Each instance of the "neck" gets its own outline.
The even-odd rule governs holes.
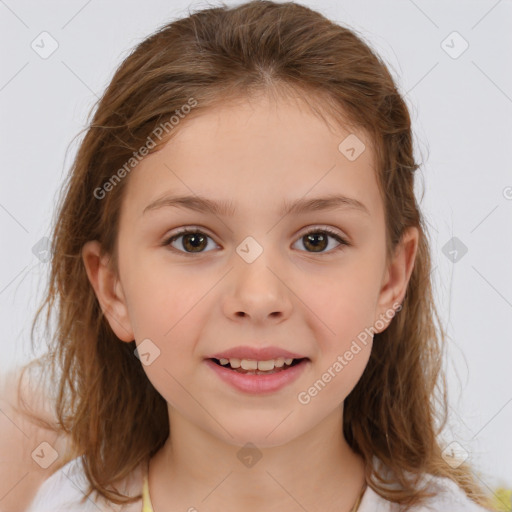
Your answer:
[[[274,512],[302,508],[309,512],[334,510],[348,512],[354,508],[365,482],[363,459],[352,451],[342,434],[342,407],[313,429],[283,445],[261,448],[248,445],[243,446],[229,444],[189,422],[175,411],[170,414],[171,436],[157,454],[151,459],[149,469],[149,489],[155,512],[168,510],[171,502],[176,509],[188,510],[192,507],[229,512],[237,510]]]

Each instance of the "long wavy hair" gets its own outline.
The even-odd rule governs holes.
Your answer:
[[[343,434],[353,450],[365,459],[367,484],[385,499],[404,505],[404,511],[432,496],[419,478],[426,474],[447,477],[457,483],[475,503],[489,506],[469,464],[454,464],[443,456],[440,435],[447,420],[446,380],[442,370],[445,336],[432,296],[430,251],[425,224],[414,195],[414,178],[419,165],[414,159],[410,114],[384,62],[355,31],[333,22],[314,10],[294,2],[278,3],[262,0],[230,6],[209,7],[167,24],[137,45],[116,71],[108,87],[95,106],[60,197],[51,240],[51,265],[45,297],[32,322],[31,339],[34,344],[34,330],[46,309],[45,333],[48,337],[48,352],[25,367],[36,365],[57,388],[47,388],[55,406],[56,422],[50,426],[71,437],[73,448],[59,460],[59,467],[81,455],[89,485],[87,498],[93,491],[117,504],[132,502],[141,497],[127,497],[110,486],[128,475],[139,464],[147,461],[160,449],[170,434],[166,402],[148,379],[134,353],[135,342],[121,342],[110,328],[89,282],[80,253],[88,240],[98,240],[116,269],[116,244],[120,207],[135,154],[159,150],[187,120],[227,101],[259,95],[299,95],[321,116],[367,133],[375,155],[377,179],[385,208],[388,257],[410,225],[419,228],[419,248],[401,311],[384,332],[375,335],[371,356],[362,377],[344,403]],[[386,465],[386,474],[375,463],[374,455]],[[49,327],[55,314],[54,333]],[[173,125],[172,116],[180,121]]]

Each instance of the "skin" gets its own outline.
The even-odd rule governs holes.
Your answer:
[[[384,207],[377,185],[372,150],[364,133],[355,132],[367,149],[352,162],[337,147],[351,132],[338,125],[330,127],[300,100],[258,98],[250,102],[225,104],[184,122],[163,149],[146,157],[130,174],[122,207],[118,237],[119,269],[111,269],[96,240],[84,245],[83,256],[88,276],[112,329],[122,341],[151,339],[161,353],[144,371],[168,404],[171,437],[149,463],[149,489],[155,512],[170,510],[276,511],[350,511],[364,483],[362,458],[352,451],[342,434],[343,402],[361,377],[371,352],[372,340],[306,405],[299,403],[297,394],[310,388],[363,331],[404,298],[417,250],[418,231],[411,227],[391,261],[386,261]],[[265,346],[276,345],[310,358],[309,365],[296,381],[275,393],[251,396],[227,386],[204,362],[204,358],[237,345]],[[143,212],[148,203],[170,194],[199,194],[215,200],[233,200],[235,216],[221,216],[168,206]],[[343,208],[284,216],[278,214],[283,202],[324,196],[335,193],[358,199],[369,212]],[[332,238],[316,253],[303,234],[330,227],[351,244],[345,247]],[[195,253],[187,237],[176,238],[170,247],[161,244],[184,226],[198,229],[208,237]],[[248,235],[254,238],[264,251],[249,264],[235,250]],[[241,463],[236,454],[248,441],[254,444],[262,458],[250,468]]]

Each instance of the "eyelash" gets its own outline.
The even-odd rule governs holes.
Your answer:
[[[321,229],[313,229],[301,235],[299,239],[313,233],[326,233],[337,241],[340,245],[329,251],[316,253],[307,251],[310,254],[330,254],[351,245],[348,241],[333,230],[329,228],[323,228]],[[202,234],[211,239],[211,237],[198,229],[186,228],[166,239],[162,244],[164,246],[170,246],[171,243],[182,236],[189,234]],[[204,251],[195,253],[183,251],[170,247],[171,249],[180,253],[186,256],[193,256],[209,251]]]

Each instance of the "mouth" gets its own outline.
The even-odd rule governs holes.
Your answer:
[[[221,380],[228,384],[239,392],[251,394],[264,394],[277,392],[289,385],[301,376],[311,364],[311,360],[307,357],[291,358],[277,357],[279,358],[259,361],[249,359],[225,358],[206,358],[205,362]]]
[[[304,362],[309,361],[309,358],[301,358],[289,360],[289,359],[283,361],[275,360],[273,364],[262,365],[256,361],[246,360],[235,360],[235,361],[223,359],[210,358],[209,360],[221,367],[240,374],[261,375],[270,375],[276,373],[285,372],[289,369]],[[264,369],[259,369],[258,367],[262,367]]]

